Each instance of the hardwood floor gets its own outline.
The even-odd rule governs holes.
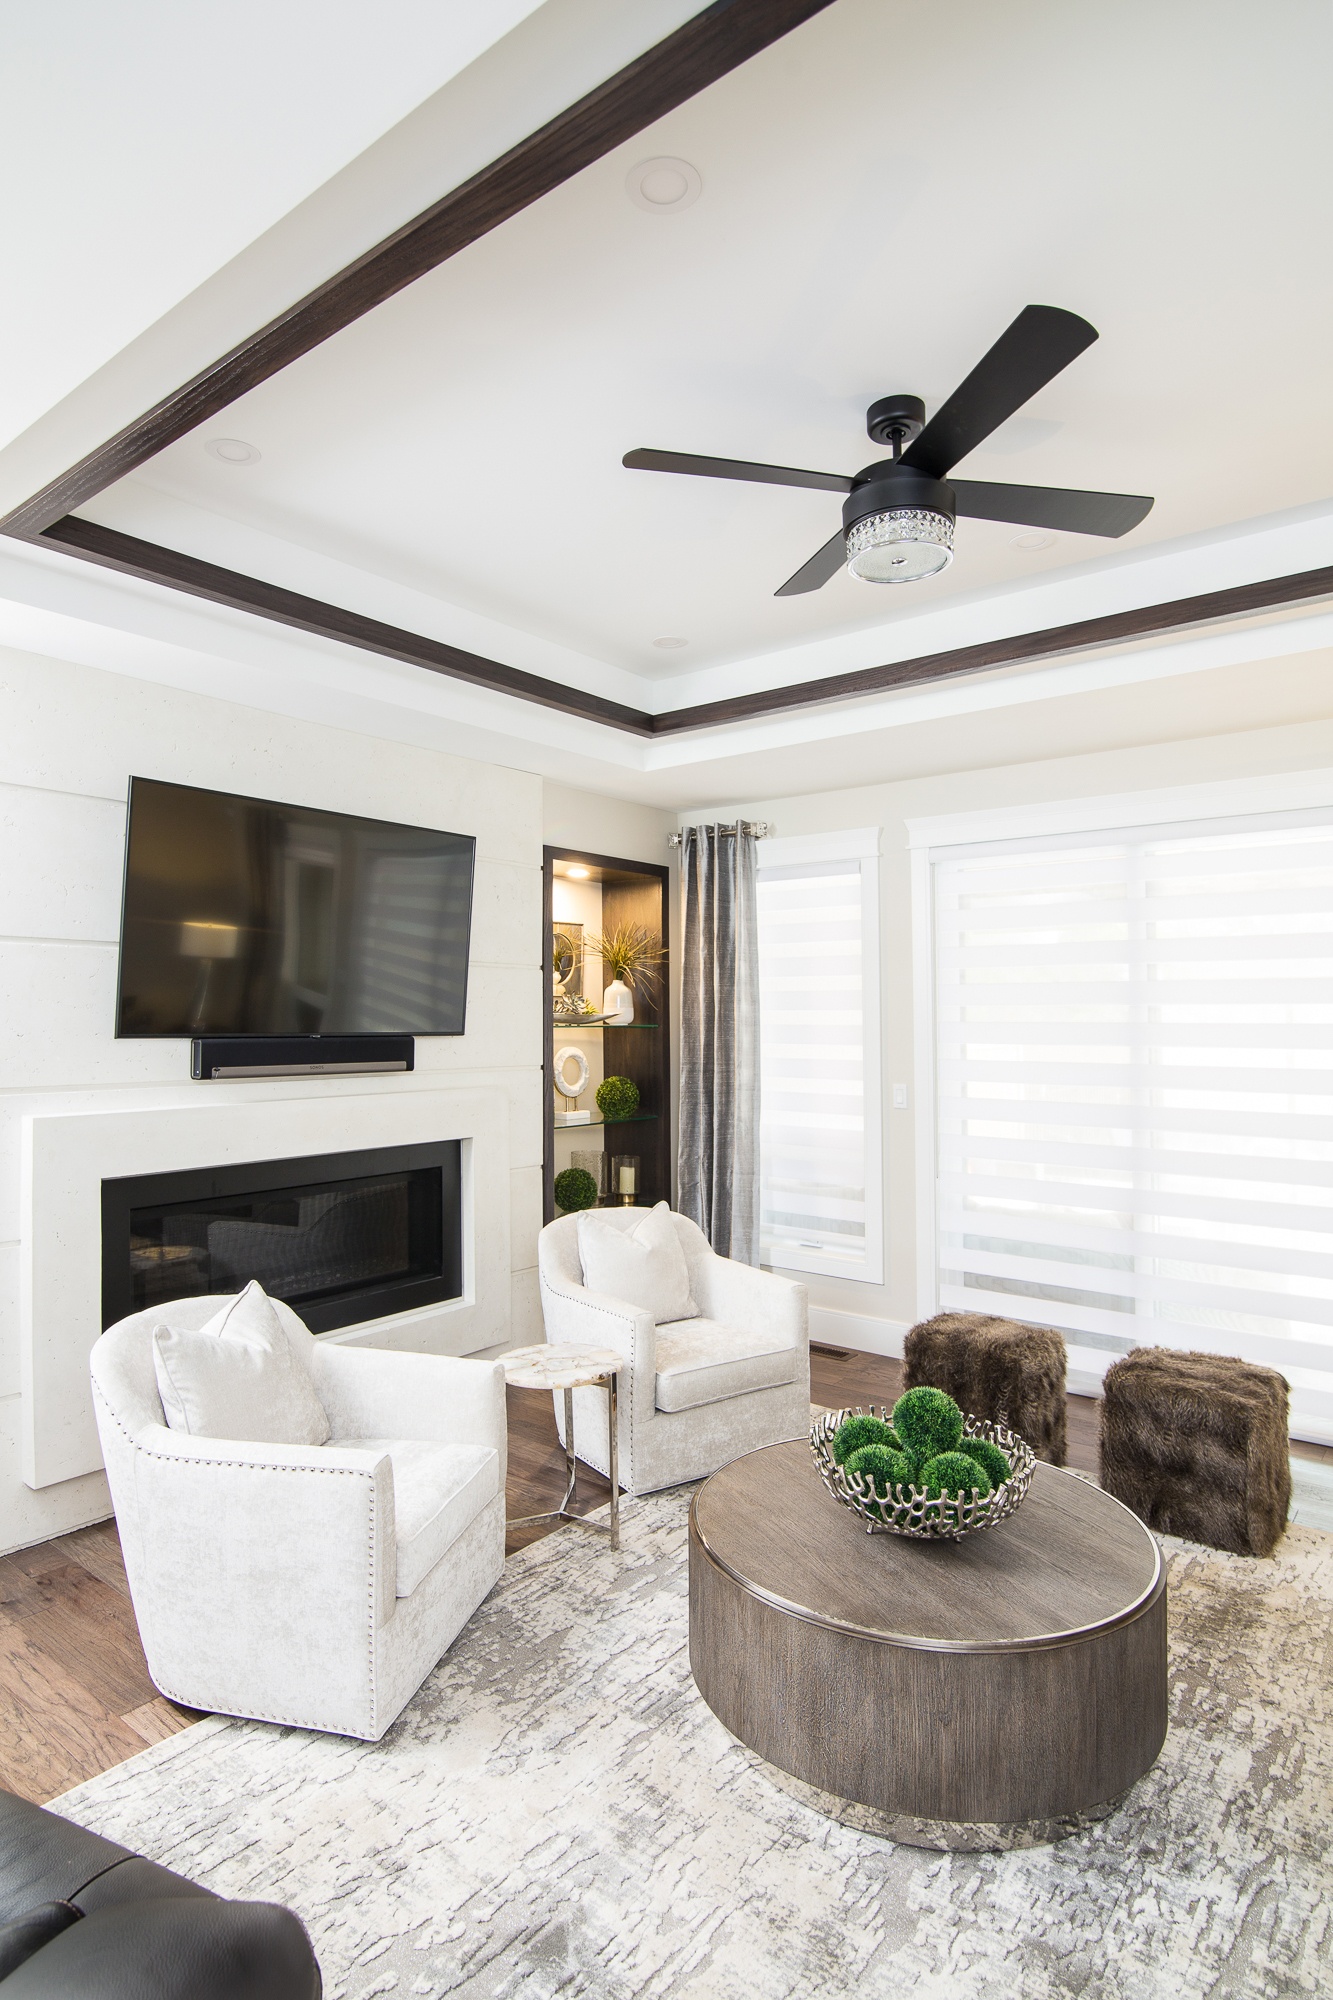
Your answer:
[[[148,1676],[130,1601],[114,1523],[106,1522],[0,1559],[0,1785],[41,1803],[195,1721],[198,1715],[159,1696]],[[564,1456],[556,1434],[549,1393],[509,1389],[508,1512],[515,1517],[558,1505],[565,1488]],[[829,1406],[892,1402],[899,1392],[902,1371],[898,1362],[853,1351],[812,1348],[812,1398]],[[1097,1471],[1097,1404],[1087,1397],[1069,1397],[1069,1463],[1076,1471]],[[603,1505],[610,1491],[604,1478],[581,1466],[572,1508],[579,1514]],[[507,1553],[556,1530],[550,1523],[511,1531]],[[1333,1462],[1333,1450],[1294,1444],[1296,1454]]]
[[[0,1784],[39,1802],[124,1759],[198,1718],[161,1697],[149,1678],[130,1601],[114,1523],[104,1523],[0,1559]]]

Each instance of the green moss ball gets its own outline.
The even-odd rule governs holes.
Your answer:
[[[952,1498],[967,1497],[974,1488],[980,1498],[987,1496],[992,1490],[991,1480],[984,1467],[968,1455],[958,1451],[946,1451],[932,1458],[922,1469],[920,1478],[930,1498],[945,1496]]]
[[[899,1441],[890,1427],[879,1418],[865,1414],[856,1414],[847,1418],[834,1434],[832,1445],[832,1454],[836,1463],[844,1466],[851,1454],[865,1446],[876,1445],[892,1449],[899,1449]]]
[[[957,1451],[973,1459],[988,1474],[992,1490],[1012,1478],[1012,1467],[1005,1453],[994,1443],[983,1439],[963,1438],[957,1447]]]
[[[869,1480],[877,1496],[881,1499],[887,1498],[893,1485],[911,1485],[915,1474],[915,1465],[907,1455],[880,1444],[868,1444],[856,1450],[846,1462],[845,1470]]]
[[[608,1076],[598,1085],[595,1095],[597,1105],[605,1121],[612,1122],[631,1118],[639,1109],[640,1095],[638,1087],[631,1079],[620,1076]]]
[[[556,1205],[566,1213],[595,1207],[598,1200],[598,1188],[596,1179],[587,1169],[571,1167],[559,1173],[555,1178],[553,1191]]]
[[[892,1415],[893,1426],[908,1451],[923,1461],[953,1450],[962,1436],[963,1416],[956,1402],[944,1392],[934,1387],[921,1386],[908,1391],[895,1404]]]

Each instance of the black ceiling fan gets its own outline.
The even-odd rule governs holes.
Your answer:
[[[863,580],[887,583],[916,581],[942,570],[951,559],[956,515],[1108,537],[1121,537],[1144,519],[1154,503],[1152,497],[947,479],[950,470],[1098,338],[1097,330],[1079,316],[1058,308],[1029,304],[927,424],[922,400],[903,393],[879,399],[866,413],[870,438],[893,453],[850,476],[649,449],[629,451],[622,463],[630,468],[812,488],[845,494],[842,528],[774,594],[788,597],[817,590],[845,564]]]

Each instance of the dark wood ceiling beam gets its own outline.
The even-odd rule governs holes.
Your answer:
[[[883,693],[900,687],[1009,666],[1030,664],[1062,654],[1110,647],[1179,630],[1333,596],[1333,566],[1266,580],[870,668],[674,710],[654,717],[653,734],[658,735],[745,721],[798,708]]]
[[[645,712],[557,683],[438,641],[76,517],[66,517],[39,537],[39,545],[59,548],[102,566],[310,633],[595,722],[640,735],[653,734],[653,718]]]
[[[70,516],[54,525],[36,540],[100,565],[358,648],[647,738],[744,722],[811,706],[873,696],[900,688],[1116,645],[1333,596],[1333,567],[1303,572],[828,677],[664,712],[655,715],[559,684],[475,654],[90,522]]]
[[[698,15],[188,381],[0,521],[0,530],[24,538],[34,537],[267,379],[590,165],[832,4],[832,0],[717,0]]]

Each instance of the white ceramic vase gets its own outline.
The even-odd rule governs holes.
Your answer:
[[[613,1025],[628,1026],[634,1020],[634,1005],[632,989],[621,980],[615,978],[604,987],[602,999],[602,1011]]]

